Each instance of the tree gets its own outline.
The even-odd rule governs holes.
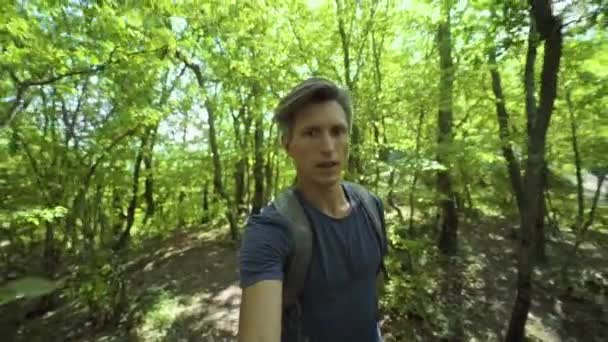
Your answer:
[[[445,167],[437,172],[437,189],[440,195],[439,204],[441,212],[440,217],[440,227],[439,248],[445,255],[452,255],[456,253],[457,247],[457,239],[458,219],[455,202],[455,195],[452,188],[451,169],[451,164],[449,160],[452,138],[453,107],[452,102],[454,75],[454,67],[451,54],[450,11],[451,6],[449,1],[444,1],[441,8],[442,16],[438,29],[437,38],[440,66],[439,100],[438,123],[438,144],[437,161]]]
[[[542,196],[546,135],[552,113],[557,91],[558,74],[561,56],[562,43],[561,22],[553,13],[549,2],[540,1],[530,1],[531,10],[530,14],[544,43],[544,55],[541,76],[540,105],[534,113],[528,112],[528,137],[526,170],[524,180],[524,202],[527,209],[521,213],[521,229],[518,262],[517,293],[506,336],[507,341],[523,341],[525,335],[524,331],[532,295],[532,272],[534,265],[532,250],[534,243],[533,235],[540,210],[540,200]]]

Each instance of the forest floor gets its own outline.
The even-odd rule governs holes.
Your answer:
[[[134,271],[130,273],[130,298],[138,302],[138,314],[129,329],[122,327],[96,330],[74,303],[65,305],[39,318],[28,321],[18,329],[17,341],[153,341],[233,341],[236,332],[240,291],[238,286],[235,245],[213,239],[194,231],[180,231],[167,238],[148,241],[131,261]],[[538,267],[535,278],[539,281],[533,295],[533,301],[526,332],[532,341],[608,341],[608,231],[603,234],[594,232],[582,247],[582,252],[575,265],[578,282],[568,296],[558,287],[561,263],[572,257],[569,239],[554,239],[547,244],[548,263]],[[475,341],[499,341],[507,325],[513,300],[516,274],[515,240],[510,238],[511,228],[508,224],[486,224],[462,225],[461,234],[462,285],[458,303],[464,337],[456,340]],[[421,331],[413,322],[389,322],[383,327],[387,342],[404,340],[397,331]],[[436,340],[450,341],[425,332],[412,339],[421,341]]]

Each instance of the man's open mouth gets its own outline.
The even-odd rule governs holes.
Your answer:
[[[334,167],[338,165],[338,162],[334,161],[330,161],[326,162],[322,162],[317,164],[317,167],[324,168],[329,168]]]

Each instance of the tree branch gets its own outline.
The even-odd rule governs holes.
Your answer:
[[[370,15],[366,26],[364,30],[363,39],[359,47],[357,54],[357,69],[354,77],[353,78],[353,84],[356,84],[363,64],[365,59],[363,56],[363,50],[365,47],[367,42],[368,36],[373,27],[374,19],[377,7],[377,2],[373,2],[372,6],[370,10]]]
[[[120,141],[136,132],[140,125],[138,125],[130,129],[129,129],[113,139],[107,147],[103,149],[99,156],[96,159],[89,168],[89,170],[86,175],[83,184],[85,189],[88,188],[91,179],[95,172],[97,167],[100,163],[106,156]]]
[[[52,205],[51,197],[49,195],[45,186],[44,177],[38,166],[37,160],[34,156],[26,141],[19,133],[16,128],[14,130],[15,136],[21,143],[34,173],[36,181],[40,190],[42,193],[46,203],[50,206]]]

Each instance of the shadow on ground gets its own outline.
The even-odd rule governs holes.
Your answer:
[[[233,245],[198,238],[195,233],[181,232],[167,240],[148,242],[126,265],[128,272],[130,301],[134,306],[132,321],[128,324],[105,328],[100,331],[93,328],[82,310],[76,310],[75,304],[70,304],[42,318],[29,322],[22,327],[16,341],[97,341],[101,342],[128,341],[230,341],[235,340],[240,292],[237,281],[236,253]]]
[[[572,277],[577,283],[574,287],[587,292],[584,296],[565,294],[561,274],[562,265],[572,256],[571,236],[563,235],[559,238],[551,238],[547,244],[547,262],[538,266],[534,276],[533,301],[526,327],[526,334],[531,340],[546,341],[608,341],[608,305],[604,302],[607,296],[599,286],[594,294],[584,279],[596,276],[608,281],[606,262],[608,258],[608,251],[603,243],[596,242],[607,240],[605,235],[585,244],[583,250],[577,255]],[[516,288],[517,240],[511,238],[511,228],[507,223],[499,224],[497,222],[463,228],[461,240],[463,244],[462,250],[464,287],[462,293],[464,303],[462,308],[464,340],[491,341],[503,340],[511,313]]]
[[[235,246],[198,237],[194,232],[180,232],[167,239],[148,241],[142,249],[134,254],[127,265],[131,303],[136,304],[132,321],[116,328],[94,329],[81,306],[70,303],[43,317],[29,321],[21,328],[17,341],[79,341],[113,342],[122,341],[152,342],[161,341],[235,341],[240,291],[237,285],[237,274]],[[449,264],[444,272],[448,277],[457,278],[459,283],[445,287],[453,294],[445,300],[447,309],[446,316],[457,317],[458,333],[453,339],[438,331],[423,331],[421,341],[502,341],[508,322],[515,293],[517,241],[510,238],[512,230],[508,224],[494,221],[462,226],[460,239],[461,243],[460,259],[452,270]],[[593,232],[576,259],[573,290],[566,294],[560,284],[559,271],[564,262],[571,257],[571,238],[552,239],[547,245],[548,263],[538,267],[532,305],[526,329],[531,341],[608,341],[608,284],[608,270],[605,265],[608,258],[608,234]],[[426,330],[429,322],[419,321],[413,325],[394,322],[382,328],[387,331]],[[395,340],[388,336],[387,342]]]

